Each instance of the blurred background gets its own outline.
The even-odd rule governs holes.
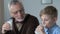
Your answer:
[[[60,3],[60,0],[49,0],[49,1],[48,0],[18,0],[21,1],[23,4],[24,5],[25,11],[26,13],[33,15],[37,17],[40,23],[41,23],[40,17],[39,17],[39,14],[42,8],[43,9],[44,7],[48,5],[52,5],[55,6],[57,9],[58,10],[58,20],[57,20],[57,23],[60,26],[60,4],[59,3]],[[10,18],[10,15],[9,15],[8,4],[11,0],[0,0],[0,25],[1,25]],[[0,27],[1,27],[1,26]]]

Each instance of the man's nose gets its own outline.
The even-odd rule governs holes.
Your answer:
[[[17,14],[20,16],[22,13],[18,12]]]

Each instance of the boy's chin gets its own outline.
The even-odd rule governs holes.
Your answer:
[[[46,24],[43,24],[44,27],[46,27]]]

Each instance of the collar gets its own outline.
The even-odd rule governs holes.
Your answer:
[[[52,27],[48,28],[44,28],[45,32],[47,32],[47,30],[50,31],[54,31],[56,27],[58,27],[57,23],[56,25],[55,23]]]

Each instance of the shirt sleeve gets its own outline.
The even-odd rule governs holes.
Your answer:
[[[60,28],[57,28],[54,33],[55,34],[60,34]]]
[[[60,34],[60,30],[59,28],[56,32],[56,34]]]

